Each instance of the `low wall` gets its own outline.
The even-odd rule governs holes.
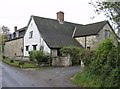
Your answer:
[[[52,66],[62,66],[66,67],[67,66],[71,66],[72,64],[72,62],[70,56],[65,56],[67,57],[53,57],[52,60]]]

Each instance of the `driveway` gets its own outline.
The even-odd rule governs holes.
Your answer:
[[[42,70],[38,69],[34,70],[36,69],[23,69],[12,67],[6,64],[2,63],[2,86],[5,87],[76,87],[76,85],[71,82],[70,79],[76,72],[80,71],[80,66],[68,67],[54,67]],[[0,62],[1,64],[1,60]]]

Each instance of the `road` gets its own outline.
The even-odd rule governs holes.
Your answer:
[[[38,69],[34,70],[36,69],[24,69],[13,67],[1,62],[0,60],[0,68],[2,63],[2,87],[78,87],[70,81],[70,79],[73,75],[74,74],[79,71],[80,71],[80,66],[68,67],[55,67],[49,68],[42,70]],[[1,74],[0,76],[1,78]]]

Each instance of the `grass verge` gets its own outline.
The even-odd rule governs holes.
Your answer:
[[[78,73],[74,75],[72,82],[76,84],[81,87],[100,87],[101,82],[100,78],[97,77],[92,75],[89,73],[87,72],[89,71],[84,71],[82,72],[78,72]]]
[[[12,66],[19,67],[20,67],[19,62],[19,60],[14,60],[13,64],[12,62],[11,64],[11,59],[7,58],[3,59],[2,60],[2,61]],[[22,65],[22,68],[38,68],[38,67],[35,63],[26,61],[24,61],[24,65]]]

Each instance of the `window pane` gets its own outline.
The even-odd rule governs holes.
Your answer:
[[[33,32],[32,30],[29,34],[29,38],[32,38],[33,36]]]
[[[36,46],[38,45],[33,45],[33,50],[36,50]]]
[[[108,30],[105,30],[105,38],[108,38],[110,35]]]
[[[29,46],[26,46],[26,51],[29,51]]]

